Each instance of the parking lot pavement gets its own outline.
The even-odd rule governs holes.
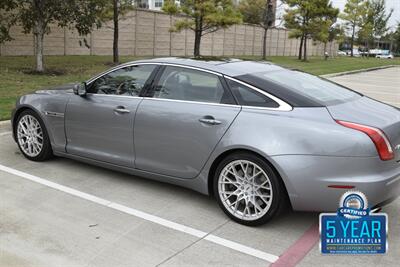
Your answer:
[[[261,227],[246,227],[228,220],[212,198],[179,187],[143,179],[66,159],[58,158],[42,163],[28,161],[21,155],[11,137],[9,126],[0,124],[0,266],[177,266],[200,265],[267,266],[278,256],[286,256],[294,245],[299,249],[297,240],[318,223],[318,213],[289,212]],[[312,249],[298,265],[303,266],[357,266],[396,266],[400,259],[400,228],[399,219],[400,201],[398,200],[383,209],[389,216],[389,253],[383,256],[351,256],[343,257],[321,256],[318,250],[318,244],[311,244]],[[356,85],[363,82],[363,73],[332,78],[346,80],[348,86]],[[398,80],[386,84],[387,93],[397,96],[399,92]],[[384,71],[369,72],[367,76],[385,77],[397,70],[388,69]],[[372,84],[366,79],[368,85]]]
[[[256,228],[245,227],[229,221],[211,198],[185,189],[91,166],[70,160],[58,158],[44,163],[28,162],[18,151],[9,133],[0,137],[0,164],[59,185],[78,190],[85,193],[157,216],[163,219],[196,229],[223,239],[221,243],[210,242],[206,237],[200,238],[115,210],[64,192],[0,170],[0,194],[1,198],[0,213],[0,265],[7,266],[33,265],[42,266],[58,265],[91,266],[125,266],[186,265],[190,263],[198,265],[220,265],[267,266],[270,262],[256,257],[246,250],[251,249],[273,255],[280,255],[314,223],[317,214],[299,213],[295,215],[290,213],[276,220],[267,226]],[[232,241],[246,248],[238,250],[232,249],[224,241]],[[286,233],[283,239],[282,232]]]
[[[338,83],[360,92],[368,96],[389,104],[400,107],[400,67],[391,67],[393,68],[379,69],[381,70],[370,71],[353,74],[334,77],[329,79]]]

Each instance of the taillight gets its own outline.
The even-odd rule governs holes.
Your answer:
[[[372,127],[351,122],[336,120],[337,123],[346,127],[356,130],[360,131],[368,135],[375,145],[378,153],[382,161],[383,160],[390,160],[394,158],[394,154],[390,143],[383,131],[377,128]]]

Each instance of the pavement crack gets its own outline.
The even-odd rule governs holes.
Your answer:
[[[208,236],[212,234],[219,229],[227,224],[230,220],[228,218],[225,222],[219,225],[211,231],[209,232],[201,238],[200,238],[186,246],[164,260],[155,266],[157,266],[157,267],[162,265],[170,260],[180,254],[184,251],[196,244],[202,240],[203,240]]]

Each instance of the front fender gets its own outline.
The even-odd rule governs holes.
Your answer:
[[[65,152],[66,140],[65,132],[64,127],[64,115],[69,96],[60,94],[59,95],[39,94],[30,94],[20,97],[17,101],[15,111],[13,112],[12,119],[13,131],[15,140],[15,125],[19,115],[23,110],[30,109],[36,112],[40,117],[44,123],[53,149],[55,151]]]

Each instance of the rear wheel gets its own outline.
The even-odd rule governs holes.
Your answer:
[[[220,206],[227,215],[235,221],[245,225],[254,226],[264,224],[276,215],[276,213],[285,207],[286,196],[282,182],[275,172],[264,159],[254,154],[242,152],[230,155],[223,160],[217,168],[214,180],[214,194]]]
[[[51,158],[53,154],[49,138],[43,122],[39,116],[35,112],[31,110],[24,110],[19,116],[17,120],[16,129],[15,127],[16,132],[17,142],[20,149],[24,156],[29,159],[35,161],[43,161]]]

